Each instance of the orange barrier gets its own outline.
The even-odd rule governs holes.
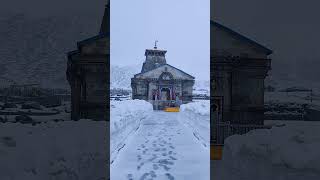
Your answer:
[[[167,107],[163,110],[166,112],[179,112],[180,111],[179,107]]]
[[[213,160],[220,160],[222,159],[223,149],[223,145],[210,145],[210,159]]]

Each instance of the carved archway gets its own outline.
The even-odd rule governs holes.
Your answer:
[[[160,75],[159,80],[164,81],[168,81],[173,80],[173,75],[171,73],[167,72],[164,72]]]

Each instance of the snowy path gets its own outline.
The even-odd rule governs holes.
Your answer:
[[[111,180],[192,180],[196,179],[203,180],[209,180],[209,165],[210,161],[209,154],[209,149],[204,147],[193,135],[192,131],[187,128],[177,120],[178,113],[173,113],[159,112],[155,111],[150,118],[143,120],[140,127],[137,132],[130,137],[118,156],[111,166]]]

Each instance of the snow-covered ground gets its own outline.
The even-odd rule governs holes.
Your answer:
[[[125,101],[111,101],[111,108],[110,115],[111,113],[110,134],[110,162],[114,161],[118,153],[123,147],[128,136],[135,132],[140,125],[141,121],[142,120],[148,117],[149,113],[153,112],[153,108],[151,104],[145,101],[141,100],[129,100]]]
[[[4,110],[0,110],[0,113],[8,112],[12,112],[14,114],[10,115],[0,115],[2,118],[6,117],[9,122],[16,122],[15,117],[20,114],[22,113],[26,113],[33,121],[38,122],[45,122],[57,120],[62,120],[67,121],[71,119],[70,113],[70,109],[71,103],[69,102],[63,102],[61,106],[59,106],[51,108],[47,108],[43,106],[39,106],[42,108],[40,110],[34,109],[22,109],[20,104],[16,104],[17,108],[5,108]],[[0,106],[4,103],[0,102]]]
[[[317,117],[320,112],[320,98],[319,91],[312,91],[312,97],[310,92],[279,92],[265,92],[265,107],[267,111],[265,113],[267,119],[276,120],[282,119],[283,120],[308,120],[317,121],[318,119]]]
[[[287,92],[289,93],[283,92],[265,92],[265,102],[267,103],[272,102],[283,103],[287,103],[291,102],[292,103],[307,104],[320,105],[320,99],[319,95],[314,92],[313,95],[313,100],[311,103],[310,97],[310,93],[308,92]]]
[[[19,180],[23,179],[42,180],[88,180],[107,179],[108,175],[109,162],[109,149],[107,144],[109,140],[108,131],[109,123],[102,121],[81,120],[79,121],[68,121],[56,122],[50,121],[32,126],[31,124],[11,123],[0,123],[0,180]]]
[[[209,167],[210,160],[209,153],[209,148],[202,146],[198,139],[196,139],[190,130],[178,121],[179,113],[171,113],[159,111],[154,111],[149,118],[142,120],[140,127],[136,133],[129,137],[120,153],[116,159],[111,165],[111,179],[116,180],[129,179],[133,180],[138,179],[156,179],[163,180],[167,179],[172,180],[195,180],[193,179],[209,180],[210,176]]]
[[[320,156],[319,152],[320,144],[320,122],[282,121],[268,121],[269,124],[278,125],[284,124],[286,126],[278,127],[274,127],[269,130],[254,130],[245,135],[235,135],[228,138],[225,143],[222,161],[211,161],[212,169],[212,177],[216,179],[225,180],[271,180],[300,180],[304,179],[311,180],[317,180],[320,176]]]
[[[180,122],[181,122],[189,128],[191,129],[194,136],[200,140],[205,147],[209,147],[210,143],[210,101],[208,100],[198,100],[200,101],[193,102],[186,104],[181,105],[180,110],[181,112],[178,117]]]

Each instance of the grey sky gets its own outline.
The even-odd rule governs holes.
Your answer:
[[[274,53],[272,57],[273,61],[272,64],[273,72],[278,73],[286,74],[294,78],[305,79],[312,79],[317,80],[320,75],[319,67],[320,65],[320,53],[319,49],[320,35],[320,25],[319,21],[320,13],[319,9],[320,5],[320,1],[316,0],[301,1],[297,0],[246,0],[237,1],[233,0],[213,0],[211,6],[211,17],[221,23],[272,49]]]
[[[96,14],[101,14],[103,11],[104,4],[106,4],[107,0],[24,0],[4,0],[4,2],[1,1],[0,9],[2,14],[7,12],[12,13],[18,12],[19,13],[25,13],[31,15],[41,16],[52,15],[67,15],[73,13],[77,13],[81,12],[85,14],[90,13]]]
[[[159,47],[168,50],[167,59],[170,64],[181,68],[187,72],[194,67],[198,72],[209,69],[208,60],[201,57],[208,57],[209,52],[201,46],[208,43],[208,33],[202,33],[198,31],[209,31],[209,28],[197,28],[206,26],[209,10],[208,0],[195,1],[189,0],[136,0],[132,1],[112,0],[112,21],[118,19],[118,23],[112,23],[112,37],[122,34],[123,39],[111,42],[113,55],[119,57],[117,63],[125,62],[129,64],[135,64],[142,63],[145,48],[152,48],[155,39],[159,39]],[[304,78],[319,77],[320,51],[318,50],[320,39],[320,24],[318,19],[320,15],[320,1],[316,0],[303,1],[299,0],[243,0],[239,1],[231,0],[211,0],[211,16],[223,24],[261,43],[274,50],[273,61],[273,70],[297,75],[304,75]],[[0,13],[13,12],[22,12],[38,16],[79,14],[79,19],[89,13],[95,13],[99,22],[103,11],[103,6],[107,0],[30,0],[26,1],[16,0],[5,0],[0,7]],[[125,53],[120,50],[116,51],[116,47],[124,47],[132,53]],[[202,59],[206,62],[206,66],[199,64]],[[140,26],[134,24],[139,20]],[[149,23],[141,23],[147,19]],[[100,27],[93,27],[94,31]],[[183,30],[177,30],[177,26]],[[200,49],[201,53],[195,52]],[[142,36],[138,36],[139,32]]]
[[[210,9],[209,0],[193,1],[195,0],[136,0],[132,1],[124,0],[111,0],[111,64],[120,66],[142,64],[144,60],[144,53],[146,48],[153,48],[155,40],[158,40],[158,49],[164,49],[168,51],[166,55],[167,59],[167,63],[183,70],[193,75],[198,79],[209,80],[210,69],[209,64],[210,33],[209,28]]]

